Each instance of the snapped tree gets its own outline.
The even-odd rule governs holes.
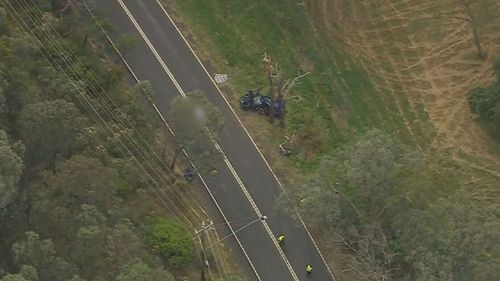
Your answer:
[[[269,83],[269,95],[272,101],[276,99],[280,101],[281,105],[280,126],[285,127],[285,117],[287,109],[287,102],[292,100],[296,102],[300,102],[304,99],[299,95],[291,95],[292,89],[301,83],[299,82],[311,73],[307,72],[298,74],[294,77],[290,78],[286,78],[279,64],[273,64],[271,57],[264,53],[263,63],[264,61],[267,76]],[[270,108],[269,118],[269,122],[274,123],[274,113],[275,109],[272,104]],[[277,96],[276,98],[275,92],[277,92]]]

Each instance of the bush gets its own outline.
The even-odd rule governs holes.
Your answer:
[[[189,265],[193,261],[195,253],[195,249],[192,237],[187,233],[179,223],[167,219],[159,218],[149,225],[146,241],[153,249],[161,254],[172,267],[179,268]]]
[[[481,88],[481,87],[473,89],[469,94],[469,102],[472,112],[476,114],[484,121],[495,128],[500,128],[500,62],[496,62],[495,67],[497,74],[498,80],[494,84],[487,88]]]

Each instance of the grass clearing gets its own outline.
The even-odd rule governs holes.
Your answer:
[[[321,117],[318,127],[328,130],[328,137],[322,141],[329,147],[341,145],[354,130],[363,130],[368,127],[382,128],[411,143],[410,133],[400,121],[393,99],[376,90],[364,68],[355,63],[339,49],[333,49],[323,34],[315,32],[311,29],[307,6],[286,4],[283,0],[270,3],[263,1],[169,1],[177,10],[188,16],[183,18],[196,36],[197,40],[211,57],[220,58],[211,61],[218,71],[229,72],[235,100],[245,90],[267,85],[264,69],[261,60],[264,53],[271,55],[274,61],[279,63],[289,77],[300,71],[308,71],[312,73],[296,91],[306,99],[303,103],[292,103],[288,120],[290,130],[301,126],[304,122],[302,112],[314,109],[315,115]],[[340,109],[336,116],[341,116],[349,126],[348,130],[342,128],[340,120],[333,120],[331,110]],[[314,151],[306,153],[314,158],[318,153]]]

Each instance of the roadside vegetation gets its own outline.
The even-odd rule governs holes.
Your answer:
[[[306,74],[288,95],[297,97],[287,103],[285,119],[272,123],[260,116],[238,112],[287,185],[287,192],[279,200],[279,206],[293,215],[297,208],[312,228],[330,262],[338,280],[491,280],[500,276],[499,248],[500,214],[500,146],[474,117],[475,113],[497,133],[498,93],[493,64],[500,57],[500,6],[493,0],[388,1],[313,0],[307,1],[229,1],[164,0],[167,8],[213,73],[228,73],[229,81],[221,87],[237,109],[239,99],[246,91],[264,86],[263,93],[278,97],[285,80]],[[280,156],[278,145],[285,142],[293,153],[287,157]]]
[[[189,193],[187,184],[164,163],[172,155],[170,150],[174,143],[152,109],[147,98],[153,94],[149,82],[140,82],[132,89],[121,66],[116,63],[101,34],[79,1],[13,1],[1,0],[0,8],[0,281],[56,281],[113,280],[121,281],[198,280],[202,267],[192,233],[209,217]],[[209,252],[211,262],[218,265],[225,254],[217,246]],[[207,244],[217,238],[207,234]],[[217,280],[224,280],[231,272],[226,272]]]

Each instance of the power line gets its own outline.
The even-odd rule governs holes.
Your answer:
[[[37,41],[40,46],[41,44],[41,49],[42,55],[50,62],[48,63],[54,64],[73,85],[77,90],[83,98],[87,104],[87,106],[80,100],[82,104],[92,116],[95,121],[97,121],[100,119],[105,126],[112,132],[113,136],[113,140],[120,143],[127,151],[137,162],[142,169],[147,172],[143,165],[132,155],[134,155],[130,150],[123,142],[121,139],[119,139],[115,138],[117,134],[113,131],[102,117],[96,110],[92,105],[92,104],[85,95],[85,94],[81,92],[81,88],[75,83],[62,67],[53,60],[50,59],[50,53],[45,49],[43,44],[40,38],[37,37],[18,13],[16,12],[14,7],[10,4],[9,5],[13,10],[14,8],[14,12],[19,18],[18,22],[21,21],[24,26],[28,29],[33,36],[33,38],[35,38],[38,40],[36,41],[32,39],[36,46]],[[171,213],[175,214],[161,198],[154,189],[153,187],[152,189],[153,191],[158,198],[162,201],[163,205],[169,209]],[[148,174],[148,176],[154,183],[158,183],[151,177],[152,176]],[[65,53],[63,48],[61,47],[63,50],[63,55],[67,56],[67,53]],[[156,162],[154,163],[158,166],[155,168],[160,168]],[[57,45],[59,45],[56,40],[53,41],[55,41]],[[66,60],[63,61],[67,64],[68,64]],[[139,145],[136,141],[136,146]],[[95,84],[97,85],[97,81]],[[108,108],[108,110],[112,110],[110,109]],[[121,124],[125,127],[125,125]],[[145,153],[144,148],[143,151]],[[33,17],[36,18],[36,16]],[[154,168],[153,169],[155,172]],[[187,218],[186,219],[189,221]]]
[[[139,155],[143,154],[143,159],[150,160],[145,163],[162,182],[166,183],[166,185],[171,191],[170,185],[172,184],[172,180],[166,177],[158,170],[162,170],[150,154],[148,154],[142,143],[146,143],[142,137],[132,125],[130,128],[125,125],[120,118],[116,116],[111,108],[107,104],[103,97],[99,94],[102,90],[96,89],[100,86],[93,86],[98,84],[91,72],[89,76],[95,81],[88,80],[81,71],[73,71],[76,76],[87,82],[92,92],[101,101],[100,106],[108,111],[108,115],[118,128],[126,131],[133,130],[135,134],[139,136],[142,141],[137,140],[134,135],[128,136],[127,140]],[[77,63],[81,63],[79,60],[64,50],[64,46],[61,46],[56,38],[52,36],[49,32],[45,32],[47,39],[52,41],[57,49],[63,55],[62,57],[63,63],[70,66],[72,62]],[[180,202],[187,208],[191,207],[187,204],[173,191],[174,197],[175,195]],[[114,102],[110,100],[114,104],[114,108],[116,108],[121,116],[125,116],[119,109]],[[33,21],[39,18],[32,11],[32,17]],[[30,10],[24,1],[21,2],[26,10]],[[156,167],[150,166],[152,162]],[[76,59],[71,60],[72,57]],[[157,155],[154,156],[158,159]],[[191,210],[195,213],[194,209]],[[150,150],[152,149],[148,146]],[[130,123],[130,121],[126,120]]]
[[[99,126],[99,121],[101,121],[107,129],[111,132],[114,137],[116,134],[110,126],[106,122],[98,112],[93,108],[92,108],[90,103],[87,98],[83,95],[83,99],[87,104],[82,102],[82,106],[86,107],[87,110],[91,116],[96,122]],[[72,84],[79,93],[81,91],[80,87],[67,75],[59,65],[55,64],[56,66],[56,70],[59,69],[61,74]],[[126,150],[132,157],[132,159],[136,160],[135,158],[128,148],[123,143],[120,139],[112,138],[112,139],[116,144],[120,144],[124,150]],[[46,50],[44,50],[42,46],[41,52],[44,57],[50,64],[54,63],[50,59]],[[176,214],[168,206],[163,200],[156,192],[153,188],[154,192],[164,205],[166,207],[170,210],[172,214]],[[27,26],[25,22],[20,18],[14,18],[20,24]],[[37,41],[30,39],[33,37],[28,36],[33,44],[37,45]],[[144,167],[138,163],[139,165],[144,171]],[[43,45],[39,40],[38,44]],[[31,29],[30,32],[34,35]],[[141,172],[138,174],[142,176]],[[8,5],[12,8],[10,4]]]

